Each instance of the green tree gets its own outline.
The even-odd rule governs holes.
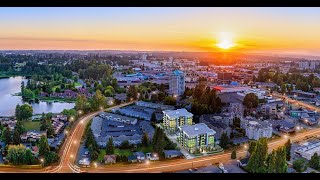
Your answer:
[[[2,138],[6,145],[11,144],[12,140],[11,138],[11,134],[9,128],[7,127],[6,126],[3,130],[2,134]]]
[[[25,153],[25,149],[27,148],[21,144],[17,145],[9,145],[8,148],[8,153],[6,157],[9,161],[11,163],[15,165],[19,165],[23,164]]]
[[[152,123],[156,123],[157,121],[156,117],[156,113],[154,111],[151,116],[151,121]]]
[[[47,136],[42,135],[39,141],[39,145],[38,143],[39,149],[39,156],[46,156],[50,151],[50,149],[47,138],[45,137]]]
[[[298,172],[302,172],[306,170],[307,169],[306,165],[306,161],[305,160],[301,158],[302,159],[298,159],[293,162],[293,168]]]
[[[92,106],[94,110],[99,110],[101,108],[105,108],[106,106],[106,97],[102,94],[100,90],[97,90],[95,94],[92,99],[93,101],[91,102],[93,102]]]
[[[233,149],[232,153],[231,154],[231,159],[236,159],[236,149]]]
[[[22,125],[20,121],[17,121],[15,128],[18,132],[20,135],[26,132],[26,130],[23,125]]]
[[[45,154],[45,166],[53,163],[58,161],[59,159],[59,155],[57,153],[50,151],[49,152]]]
[[[167,96],[166,98],[165,96],[164,103],[166,105],[171,105],[175,106],[176,104],[176,98],[175,98],[171,96]]]
[[[158,95],[158,99],[159,101],[163,101],[165,98],[165,93],[163,92],[159,92]]]
[[[134,85],[130,85],[132,86],[129,86],[129,88],[127,92],[127,100],[131,101],[129,100],[133,99],[131,100],[137,100],[137,92],[138,94],[136,87]]]
[[[285,144],[284,147],[285,145],[286,153],[286,160],[289,161],[290,161],[291,157],[291,148],[292,144],[291,146],[291,141],[289,138],[288,140]]]
[[[32,165],[31,164],[33,163],[34,159],[34,158],[30,149],[26,149],[24,157],[24,164]]]
[[[151,97],[151,101],[154,103],[158,101],[158,95],[156,94],[152,94]]]
[[[26,120],[32,117],[33,111],[33,110],[32,106],[31,106],[27,104],[22,104],[24,105],[19,106],[21,105],[17,105],[16,108],[16,117],[18,121],[25,120]]]
[[[107,143],[106,148],[106,153],[107,155],[111,155],[114,154],[114,146],[112,137],[110,137]]]
[[[84,111],[87,110],[87,105],[88,101],[86,96],[84,95],[78,95],[77,99],[76,100],[75,106],[76,110],[80,110]]]
[[[220,142],[220,147],[224,149],[228,147],[227,146],[230,142],[229,143],[229,138],[227,134],[226,133],[222,133],[221,135]]]
[[[259,102],[259,100],[257,96],[253,93],[251,93],[247,94],[244,98],[243,103],[243,105],[245,105],[248,109],[255,108],[258,106]]]
[[[269,154],[267,160],[267,172],[270,173],[276,173],[276,158],[277,154],[275,150],[273,150],[272,153]]]
[[[251,156],[252,154],[255,150],[257,145],[257,142],[255,141],[250,141],[249,144],[248,152],[249,152]]]
[[[276,151],[276,157],[275,161],[276,167],[276,173],[285,173],[287,172],[287,168],[286,153],[286,149],[284,145],[283,147],[279,147]]]
[[[247,167],[250,172],[255,173],[263,173],[267,172],[266,162],[267,156],[268,145],[267,144],[267,139],[265,138],[260,138],[257,142],[256,148],[255,149],[250,157]]]
[[[14,130],[13,139],[13,144],[15,145],[19,145],[21,142],[20,134],[18,130],[16,129]]]
[[[146,147],[149,145],[149,141],[148,134],[146,133],[144,133],[142,137],[142,144],[145,148]]]
[[[320,167],[320,157],[316,152],[311,158],[311,160],[309,162],[309,166],[314,169],[318,170]]]
[[[158,127],[157,126],[152,140],[152,144],[153,150],[159,154],[160,155],[164,154],[163,153],[164,148],[166,145],[165,135],[162,129]]]

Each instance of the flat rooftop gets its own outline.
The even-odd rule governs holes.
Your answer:
[[[184,108],[180,109],[174,110],[167,110],[163,111],[163,113],[168,115],[170,119],[178,118],[182,116],[191,117],[193,116],[193,114],[189,112]]]
[[[182,131],[186,133],[189,137],[192,137],[197,136],[201,134],[208,134],[206,133],[214,135],[216,132],[208,127],[207,125],[203,123],[198,123],[200,124],[197,124],[189,126],[187,125],[180,127]]]

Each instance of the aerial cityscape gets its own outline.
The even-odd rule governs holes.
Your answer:
[[[0,173],[7,173],[288,173],[320,173],[320,32],[320,8],[243,8],[219,7],[203,8],[154,7],[142,8],[135,7],[67,8],[41,8],[22,7],[18,8],[0,8]]]

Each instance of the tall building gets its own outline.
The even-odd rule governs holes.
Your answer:
[[[147,54],[143,54],[142,57],[141,55],[142,61],[146,61],[147,59]]]
[[[316,62],[312,61],[311,63],[310,61],[310,69],[316,69]]]
[[[299,63],[299,68],[302,69],[309,69],[309,62],[301,61]]]
[[[167,110],[163,111],[163,124],[165,128],[172,132],[177,132],[175,131],[179,128],[178,127],[186,125],[192,125],[193,118],[193,114],[187,111],[186,109],[182,108],[183,109],[171,110]]]
[[[229,84],[232,80],[232,73],[228,72],[219,72],[218,75],[218,82],[224,84]]]
[[[169,94],[176,96],[178,96],[183,95],[183,94],[185,91],[185,77],[184,72],[179,70],[175,70],[170,76],[169,83]]]
[[[216,132],[208,127],[207,125],[203,123],[199,123],[191,126],[182,126],[178,128],[179,130],[179,135],[178,140],[185,149],[191,153],[197,152],[197,151],[201,152],[208,151],[212,150],[214,147],[214,136]]]

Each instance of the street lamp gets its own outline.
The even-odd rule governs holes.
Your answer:
[[[94,162],[94,167],[97,167],[98,166],[97,162]]]
[[[69,133],[68,130],[65,130],[65,134],[68,134]]]
[[[71,160],[74,156],[72,155],[70,155]]]
[[[74,140],[74,144],[78,143],[76,142],[78,141]]]
[[[150,163],[148,159],[146,162],[146,165],[149,165]]]
[[[100,107],[100,110],[104,109],[102,108],[104,107]]]
[[[40,160],[42,168],[44,165],[44,159],[42,158]]]
[[[72,121],[70,122],[74,121],[74,117],[72,115],[69,119],[69,121]]]

